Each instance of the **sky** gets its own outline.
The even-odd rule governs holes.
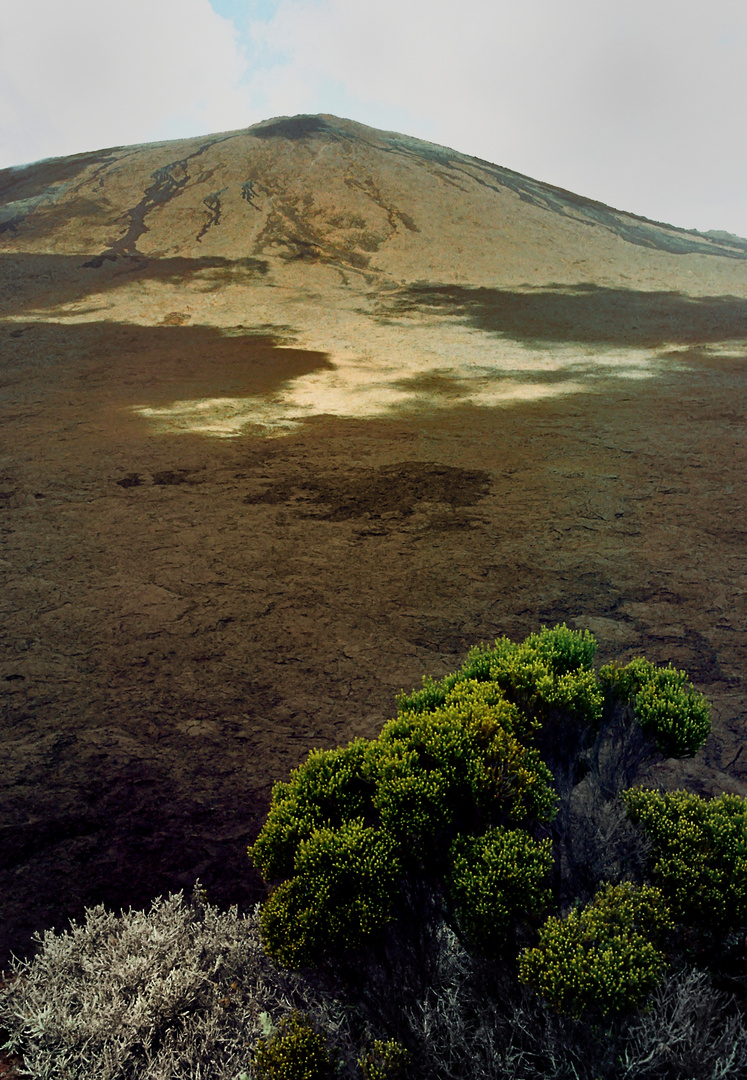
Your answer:
[[[245,127],[272,116],[325,112],[439,143],[634,213],[687,228],[725,230],[747,238],[747,2],[741,0],[421,0],[0,0],[0,167],[113,146],[192,136]]]

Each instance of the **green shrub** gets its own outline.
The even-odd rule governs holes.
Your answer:
[[[308,1020],[295,1013],[280,1024],[277,1030],[270,1038],[259,1040],[254,1050],[253,1069],[258,1080],[327,1080],[331,1075],[330,1058],[324,1038],[314,1030]]]
[[[661,891],[652,885],[614,884],[630,876],[647,877],[648,841],[630,818],[643,824],[656,849],[651,872],[680,918],[700,918],[716,909],[716,923],[728,929],[747,919],[747,846],[743,804],[721,800],[699,815],[665,815],[653,796],[627,796],[625,811],[618,792],[633,783],[643,763],[660,753],[689,757],[702,745],[709,729],[708,706],[681,672],[639,659],[593,670],[594,637],[561,625],[532,634],[518,644],[504,638],[472,650],[459,670],[398,699],[398,712],[375,740],[360,739],[337,751],[315,751],[286,784],[276,785],[268,819],[250,853],[267,881],[275,886],[261,916],[263,938],[270,956],[294,967],[320,965],[368,1003],[377,1024],[399,1023],[360,988],[369,980],[401,979],[411,994],[422,993],[434,971],[435,943],[446,927],[484,963],[503,961],[512,972],[515,949],[546,911],[576,905],[567,917],[547,919],[535,949],[525,950],[520,959],[521,979],[565,1015],[613,1016],[641,1007],[656,984],[665,964],[658,937],[672,923]]]
[[[323,956],[355,949],[388,920],[400,871],[394,842],[385,832],[368,827],[359,819],[343,823],[338,829],[320,828],[298,846],[295,859],[294,875],[276,888],[263,908],[260,922],[263,938],[270,954],[284,964],[296,968],[315,964]]]
[[[544,912],[550,905],[553,896],[544,885],[552,863],[551,840],[537,841],[522,830],[494,827],[481,836],[459,836],[451,846],[450,890],[458,920],[467,936],[483,952],[502,953],[510,940],[509,931],[513,925]]]
[[[587,630],[574,632],[564,624],[556,625],[552,630],[542,627],[539,633],[530,634],[523,645],[528,649],[533,649],[538,655],[548,662],[554,671],[560,675],[581,669],[590,669],[597,650],[596,638]]]
[[[503,723],[513,724],[515,711],[504,701],[475,708],[475,694],[465,700],[448,702],[430,714],[401,716],[384,726],[379,742],[382,750],[381,772],[373,802],[386,827],[418,848],[447,845],[455,831],[478,829],[487,822],[547,820],[552,816],[555,800],[552,777],[537,751],[524,746]]]
[[[667,757],[685,758],[694,756],[702,747],[710,731],[710,710],[707,700],[695,690],[684,671],[679,671],[671,666],[658,667],[643,658],[636,658],[624,667],[612,664],[601,667],[599,675],[601,686],[632,705],[635,719],[644,733],[652,739],[660,753]]]
[[[292,775],[290,783],[276,785],[268,819],[249,853],[267,881],[279,880],[262,913],[262,929],[270,955],[296,968],[340,957],[369,942],[373,934],[416,896],[421,907],[454,908],[447,881],[451,843],[460,836],[479,836],[494,826],[527,826],[552,819],[555,801],[551,775],[536,749],[521,743],[513,731],[527,731],[527,722],[499,689],[469,680],[456,694],[446,696],[442,706],[430,713],[406,712],[387,724],[377,741],[358,740],[340,751],[317,751]]]
[[[501,692],[522,718],[510,728],[522,742],[539,749],[562,794],[573,784],[580,755],[593,741],[602,718],[604,699],[591,665],[597,644],[589,632],[573,631],[563,624],[550,629],[544,628],[517,644],[504,637],[497,639],[492,647],[483,646],[471,650],[463,667],[440,681],[425,680],[422,690],[398,698],[399,714],[432,712],[443,707],[458,694],[463,683],[488,683],[494,696]]]
[[[708,730],[708,706],[682,673],[638,658],[624,666],[606,665],[597,676],[592,667],[597,645],[592,635],[560,625],[530,635],[517,645],[506,638],[472,650],[462,668],[439,681],[425,680],[422,690],[398,698],[398,713],[375,740],[360,739],[339,750],[314,751],[287,783],[275,785],[269,817],[249,853],[267,882],[276,886],[263,912],[262,925],[270,954],[285,963],[306,966],[361,948],[388,922],[413,925],[440,911],[483,949],[504,947],[520,911],[532,919],[546,903],[542,884],[550,861],[549,844],[537,845],[533,837],[549,833],[554,842],[556,904],[591,894],[599,883],[593,869],[607,864],[599,849],[611,802],[658,746],[660,752],[688,756],[700,748]],[[590,808],[596,818],[579,825],[580,807]],[[528,898],[535,884],[539,890],[535,903]],[[518,851],[524,861],[521,874],[516,869]]]
[[[313,750],[304,764],[292,772],[290,783],[275,783],[268,819],[251,850],[252,859],[267,881],[290,877],[293,872],[295,856],[301,842],[308,839],[317,828],[334,828],[351,819],[363,817],[369,807],[377,768],[376,744],[364,739],[358,739],[346,747],[333,750]]]
[[[364,1080],[400,1080],[404,1075],[409,1053],[397,1040],[391,1039],[385,1042],[381,1040],[375,1040],[371,1049],[357,1061]]]
[[[504,730],[521,739],[526,739],[537,727],[536,722],[531,721],[517,706],[509,701],[504,690],[494,681],[482,681],[472,678],[464,678],[455,683],[453,687],[447,691],[442,702],[429,711],[433,712],[443,708],[455,708],[465,717],[469,716],[472,723],[479,729],[482,721],[486,721],[490,731],[497,724]],[[400,717],[406,714],[406,710],[398,712]]]
[[[538,727],[562,709],[566,724],[596,725],[601,717],[602,697],[591,669],[591,663],[596,651],[596,641],[588,631],[573,631],[563,624],[550,629],[543,627],[539,633],[529,635],[524,642],[517,644],[504,637],[497,640],[492,647],[482,646],[471,650],[462,668],[438,682],[426,679],[420,691],[399,695],[398,704],[400,713],[432,711],[445,703],[448,694],[464,681],[490,682],[504,693],[508,700],[520,709],[525,716],[524,725]]]
[[[641,825],[653,843],[652,875],[665,894],[677,921],[708,931],[723,933],[747,925],[747,800],[736,795],[724,794],[709,801],[683,790],[663,794],[642,788],[632,788],[622,795],[631,820]]]
[[[664,956],[654,941],[672,923],[660,890],[645,885],[638,888],[626,882],[620,885],[604,885],[586,908],[573,910],[565,919],[550,916],[541,930],[538,947],[523,951],[519,963],[519,979],[533,988],[558,1011],[577,1017],[588,1011],[604,1016],[635,1010],[644,1003],[664,973]]]

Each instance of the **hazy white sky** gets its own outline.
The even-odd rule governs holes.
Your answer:
[[[0,0],[0,167],[109,146],[202,134],[246,126],[274,115],[326,112],[438,142],[633,212],[689,228],[724,229],[747,237],[747,2],[743,0],[519,0],[411,0]]]

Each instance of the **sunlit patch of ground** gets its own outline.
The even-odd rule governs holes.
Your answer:
[[[330,270],[314,280],[319,289],[230,282],[216,291],[211,268],[202,268],[185,282],[157,279],[121,281],[104,293],[55,305],[54,319],[70,328],[110,323],[131,327],[158,363],[141,363],[140,384],[148,370],[154,387],[129,398],[128,408],[158,433],[198,433],[224,439],[246,434],[281,436],[318,415],[354,419],[397,417],[463,406],[487,408],[603,391],[626,382],[650,379],[699,357],[744,354],[747,302],[726,296],[694,299],[675,293],[656,293],[592,286],[498,289],[427,285],[361,294],[332,281]],[[241,341],[261,338],[274,346],[262,359]],[[175,331],[167,378],[161,356],[169,331]],[[25,333],[29,312],[6,319]]]
[[[250,432],[278,436],[296,429],[304,420],[323,415],[354,419],[392,417],[420,411],[432,411],[466,405],[487,408],[599,390],[611,380],[639,380],[654,377],[668,354],[633,349],[607,350],[574,347],[532,348],[518,342],[493,342],[487,356],[484,338],[480,349],[455,349],[451,356],[431,355],[418,360],[410,347],[402,357],[383,359],[371,356],[336,355],[332,366],[293,377],[271,394],[240,397],[220,396],[178,400],[156,406],[142,403],[133,407],[136,414],[148,420],[156,431],[197,433],[226,438]]]

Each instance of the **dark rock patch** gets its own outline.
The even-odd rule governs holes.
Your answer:
[[[378,517],[384,514],[412,515],[420,502],[447,504],[452,507],[472,506],[489,492],[490,475],[480,470],[463,469],[431,462],[403,462],[367,470],[357,469],[343,474],[304,478],[301,482],[285,483],[245,497],[245,503],[274,505],[290,503],[298,508],[303,515],[334,521],[349,520],[367,515]]]

